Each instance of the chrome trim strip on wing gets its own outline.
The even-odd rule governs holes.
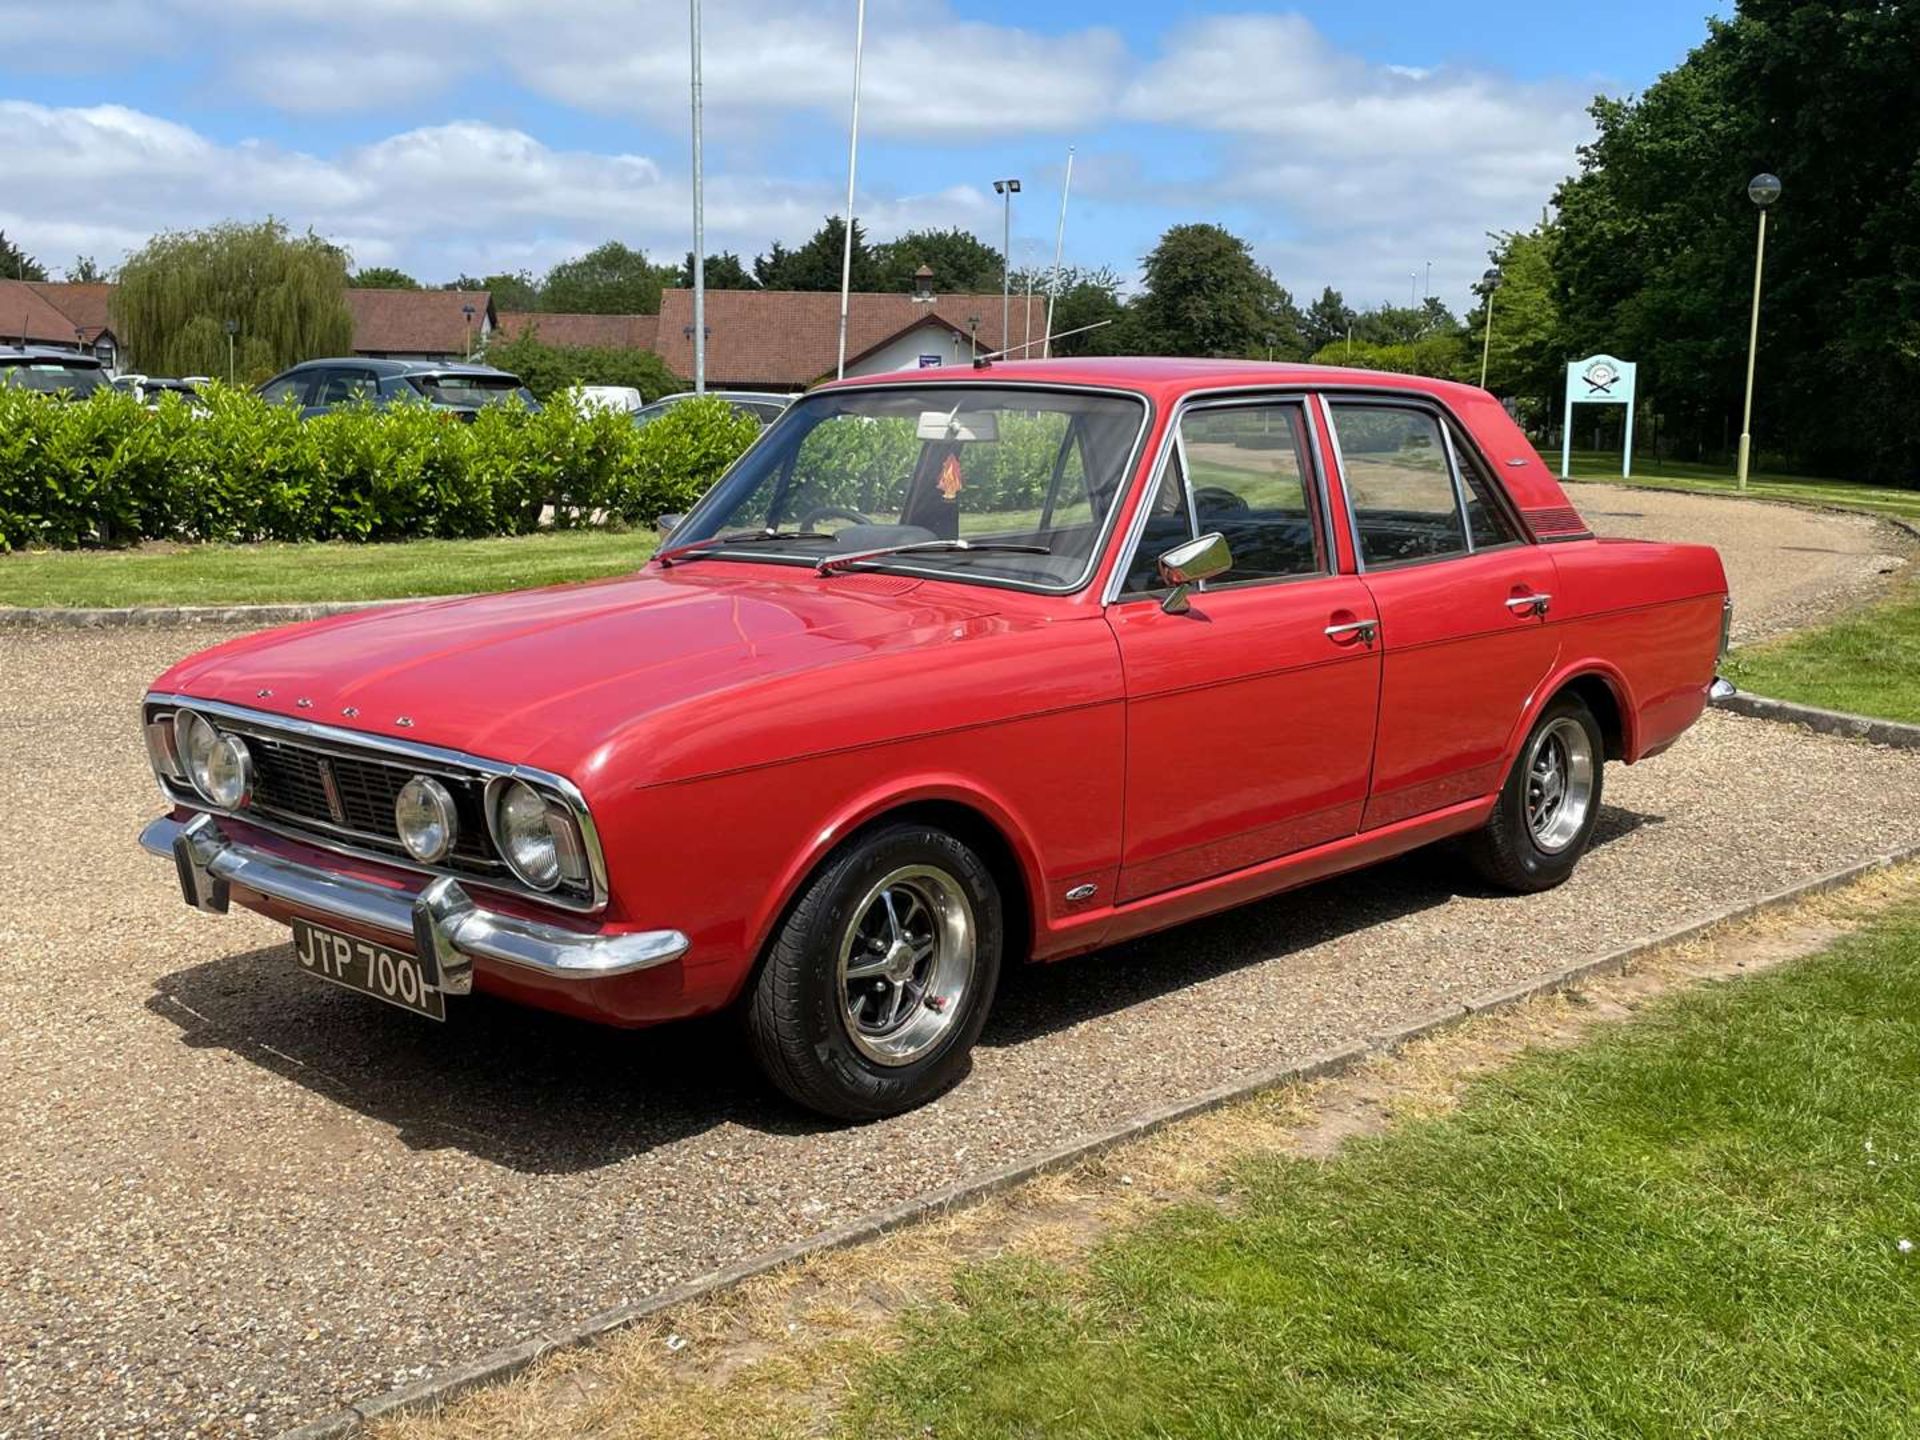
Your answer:
[[[313,748],[364,760],[369,752],[418,764],[463,779],[519,778],[562,798],[579,826],[588,857],[591,900],[583,900],[557,891],[541,892],[520,884],[500,857],[507,876],[505,882],[460,869],[416,863],[402,850],[397,854],[326,838],[303,826],[322,823],[274,821],[251,809],[243,814],[214,807],[196,792],[175,793],[161,780],[162,794],[172,803],[228,817],[324,849],[420,873],[452,878],[580,913],[594,913],[606,907],[609,881],[601,841],[582,792],[566,777],[530,766],[509,764],[446,747],[377,735],[170,692],[151,692],[143,699],[143,717],[154,707],[179,707],[253,727],[271,737],[285,735],[307,743]]]
[[[175,861],[187,903],[214,913],[226,913],[232,885],[304,910],[390,933],[409,940],[443,993],[460,994],[470,992],[472,960],[485,960],[565,979],[593,979],[649,969],[679,959],[690,948],[688,937],[675,929],[594,934],[479,908],[452,877],[440,877],[419,890],[394,889],[296,862],[229,839],[211,815],[201,814],[184,823],[164,815],[147,824],[139,838],[146,851]]]

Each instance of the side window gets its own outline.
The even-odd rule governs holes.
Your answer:
[[[1425,411],[1407,407],[1335,403],[1331,408],[1362,559],[1374,566],[1466,553],[1469,546],[1437,418]]]
[[[1161,554],[1195,535],[1188,507],[1184,478],[1177,446],[1169,455],[1148,501],[1148,513],[1132,558],[1123,588],[1123,594],[1139,594],[1163,590],[1156,563]]]
[[[270,404],[282,403],[290,397],[304,405],[313,377],[312,372],[295,372],[275,379],[263,388],[260,396]]]
[[[1197,533],[1219,532],[1227,539],[1233,558],[1233,568],[1213,584],[1317,574],[1327,569],[1310,490],[1311,470],[1300,407],[1292,403],[1199,409],[1184,415],[1180,427],[1181,450],[1190,474]]]
[[[1456,428],[1450,425],[1449,434],[1460,469],[1466,493],[1466,519],[1475,550],[1519,542],[1520,538],[1496,498],[1495,482],[1485,469],[1476,453]]]
[[[326,405],[340,405],[363,399],[369,399],[377,392],[377,381],[370,371],[335,369],[326,372],[325,381],[318,398],[314,403]]]

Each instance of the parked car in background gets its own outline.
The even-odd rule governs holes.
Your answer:
[[[486,365],[348,357],[309,361],[293,367],[259,386],[258,393],[272,403],[299,403],[304,418],[322,414],[342,405],[361,404],[382,407],[396,403],[425,403],[469,419],[488,404],[513,401],[538,410],[539,404],[516,375]]]
[[[1130,359],[1003,363],[951,373],[862,377],[811,391],[711,489],[641,572],[598,582],[373,610],[232,640],[174,665],[144,699],[145,742],[170,806],[140,837],[202,910],[241,904],[290,925],[300,968],[435,1020],[471,991],[628,1027],[737,1007],[766,1074],[800,1103],[841,1118],[872,1118],[923,1104],[962,1076],[1005,964],[1075,955],[1453,837],[1496,887],[1538,892],[1568,878],[1595,832],[1606,762],[1637,763],[1670,747],[1705,708],[1730,608],[1720,557],[1709,547],[1596,539],[1498,401],[1482,390],[1415,376],[1234,361]]]
[[[76,399],[83,399],[112,384],[111,377],[100,360],[91,354],[49,346],[0,346],[0,384]]]
[[[206,413],[211,409],[194,379],[185,378],[142,377],[135,394],[147,408],[156,408],[165,396],[174,396],[197,413]]]
[[[579,385],[570,388],[582,409],[603,409],[630,414],[638,412],[645,404],[642,392],[636,387],[612,385]]]
[[[763,428],[771,424],[800,397],[793,393],[784,394],[767,392],[707,390],[703,396],[691,391],[669,395],[644,406],[634,413],[634,422],[638,425],[647,424],[676,406],[697,398],[726,400],[738,412],[755,419]]]

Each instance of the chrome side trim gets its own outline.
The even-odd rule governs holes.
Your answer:
[[[678,959],[690,948],[687,935],[673,929],[596,935],[479,908],[454,878],[439,877],[420,890],[394,889],[293,861],[229,839],[212,816],[203,813],[184,823],[165,815],[150,822],[139,837],[145,851],[174,859],[187,903],[214,913],[226,913],[234,885],[307,911],[390,933],[410,943],[444,994],[466,994],[472,989],[472,961],[481,959],[566,979],[594,979],[653,968]]]
[[[190,787],[175,791],[161,778],[162,793],[169,802],[231,818],[321,848],[419,873],[449,877],[579,913],[596,913],[608,903],[608,878],[601,840],[581,790],[567,777],[533,767],[505,763],[446,747],[378,735],[168,692],[149,692],[142,702],[143,718],[154,707],[190,708],[208,717],[222,717],[267,733],[294,737],[319,750],[363,757],[367,752],[394,757],[418,768],[441,771],[462,779],[523,779],[558,796],[573,814],[587,852],[591,901],[522,886],[501,858],[500,864],[510,883],[461,870],[417,863],[400,848],[399,854],[326,838],[305,827],[322,822],[275,820],[252,808],[243,814],[214,807]]]

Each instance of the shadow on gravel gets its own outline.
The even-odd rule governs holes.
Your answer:
[[[784,1102],[760,1078],[733,1023],[721,1016],[633,1031],[597,1026],[475,995],[452,1005],[442,1026],[314,980],[299,969],[285,945],[214,959],[160,978],[146,1008],[179,1027],[187,1045],[224,1050],[385,1125],[416,1150],[452,1149],[530,1175],[598,1169],[728,1123],[799,1137],[834,1127]],[[1458,853],[1445,845],[1057,965],[1009,971],[980,1044],[1013,1046],[1236,969],[1270,960],[1479,892]],[[1595,831],[1594,846],[1610,843],[1660,818],[1607,807]]]

